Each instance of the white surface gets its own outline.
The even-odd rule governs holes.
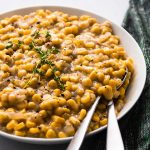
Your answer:
[[[124,17],[124,15],[128,7],[128,0],[0,0],[1,4],[0,9],[0,13],[4,12],[18,8],[31,6],[46,5],[52,5],[69,6],[77,8],[79,8],[90,11],[105,17],[113,21],[118,24],[121,24]],[[0,137],[0,150],[43,150],[50,150],[48,149],[55,150],[63,150],[65,146],[62,145],[58,146],[43,146],[27,144],[20,143],[6,139],[2,137]]]
[[[109,19],[118,24],[121,24],[124,17],[124,15],[127,9],[129,4],[128,3],[129,0],[0,0],[1,4],[0,9],[0,13],[18,8],[23,7],[33,6],[44,5],[55,5],[66,6],[70,6],[90,11],[96,13]]]

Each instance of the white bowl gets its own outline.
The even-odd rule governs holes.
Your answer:
[[[111,24],[112,22],[113,32],[121,38],[121,43],[124,47],[128,55],[129,56],[133,58],[135,71],[133,77],[133,79],[130,85],[126,94],[126,103],[122,110],[121,111],[118,116],[118,119],[122,118],[134,105],[137,101],[141,94],[145,84],[146,76],[146,66],[143,54],[140,48],[136,42],[129,33],[120,26],[117,25],[111,21],[110,20]],[[71,15],[77,15],[79,16],[84,14],[89,15],[95,18],[100,22],[103,22],[109,19],[104,18],[100,16],[87,11],[82,10],[73,8],[54,6],[40,6],[36,7],[31,7],[19,9],[1,14],[0,18],[9,17],[16,14],[21,15],[29,14],[30,13],[38,9],[49,9],[53,11],[59,10],[67,13]],[[11,139],[23,142],[38,144],[49,144],[64,143],[72,139],[72,137],[62,138],[52,138],[54,139],[39,138],[21,137],[10,134],[0,131],[0,135],[1,135],[10,139]],[[88,134],[88,135],[92,135],[100,132],[108,126],[106,125],[96,130],[89,133]]]

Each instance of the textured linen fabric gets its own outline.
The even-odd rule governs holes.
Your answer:
[[[145,58],[147,69],[147,77],[145,86],[141,96],[137,103],[131,111],[129,115],[130,115],[130,120],[129,118],[128,123],[124,131],[123,130],[123,135],[125,143],[126,149],[131,150],[146,150],[150,149],[150,0],[131,0],[130,3],[130,7],[125,18],[123,23],[123,27],[135,38],[142,50]],[[141,70],[142,72],[142,67]]]

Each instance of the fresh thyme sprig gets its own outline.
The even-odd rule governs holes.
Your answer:
[[[30,49],[33,49],[34,47],[34,49],[41,57],[45,57],[49,55],[50,54],[55,54],[59,53],[59,49],[53,46],[49,49],[48,49],[45,51],[42,50],[41,47],[36,47],[34,42],[31,42],[29,45]]]
[[[42,57],[47,55],[46,54],[43,50],[42,52],[42,49],[34,46],[35,51]]]
[[[43,51],[41,47],[36,47],[34,42],[33,41],[30,45],[29,44],[30,48],[35,50],[39,55],[40,57],[40,61],[36,66],[33,71],[33,73],[37,73],[42,76],[45,74],[41,71],[40,72],[40,67],[45,64],[48,64],[52,69],[52,76],[53,78],[57,83],[60,89],[63,90],[65,89],[64,85],[61,81],[59,76],[56,75],[56,71],[58,71],[58,70],[53,62],[49,60],[48,59],[49,54],[57,54],[59,52],[58,48],[57,48],[53,46],[52,48],[48,49],[46,50],[48,51]]]

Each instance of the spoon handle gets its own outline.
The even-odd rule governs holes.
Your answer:
[[[99,102],[100,98],[100,96],[98,96],[95,101],[93,105],[91,107],[86,116],[82,122],[76,133],[70,143],[67,149],[68,150],[79,150],[80,147],[82,143],[86,133],[88,127],[94,112],[95,112],[95,110]]]
[[[111,101],[108,105],[108,120],[107,135],[107,139],[106,150],[124,150],[124,146],[120,131],[118,124],[118,122],[115,114],[114,103]]]

